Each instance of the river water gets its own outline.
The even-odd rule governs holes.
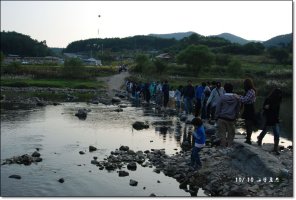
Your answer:
[[[174,124],[175,118],[154,115],[154,110],[131,107],[124,108],[120,113],[114,112],[115,106],[91,105],[84,103],[66,103],[59,106],[51,106],[22,109],[15,108],[1,110],[1,159],[9,158],[20,155],[33,153],[39,147],[43,162],[27,166],[15,164],[1,166],[1,195],[6,196],[149,196],[152,192],[158,196],[191,196],[179,187],[179,183],[172,178],[153,172],[153,168],[139,166],[135,172],[124,169],[130,173],[128,177],[119,177],[116,171],[99,170],[97,166],[91,164],[92,156],[97,156],[98,160],[102,160],[113,151],[123,145],[129,146],[133,151],[165,148],[167,154],[173,155],[180,147],[180,134],[170,131],[163,135],[154,129],[158,128],[151,126],[146,130],[137,131],[132,129],[132,122],[139,120],[152,122],[156,120],[171,120]],[[92,109],[85,120],[80,120],[74,115],[79,108]],[[128,184],[130,179],[138,180],[138,187],[133,187]],[[98,147],[96,152],[88,153],[89,144]],[[7,178],[13,174],[21,175],[22,179],[18,180]],[[62,185],[57,180],[64,177],[65,181]],[[85,155],[80,155],[78,151],[86,151]],[[198,194],[203,196],[203,191]]]
[[[1,108],[1,159],[32,153],[39,147],[43,162],[27,166],[15,164],[1,166],[1,196],[149,196],[152,192],[158,196],[190,196],[190,194],[179,188],[179,183],[174,179],[166,176],[162,173],[158,174],[153,172],[153,168],[138,166],[136,171],[123,170],[130,172],[128,177],[119,177],[116,171],[101,170],[96,166],[90,163],[94,156],[97,156],[99,161],[107,157],[111,152],[123,145],[128,146],[134,151],[156,149],[165,149],[167,154],[171,155],[181,150],[182,132],[176,129],[177,118],[158,114],[153,108],[131,107],[123,108],[123,112],[114,112],[115,106],[96,105],[84,103],[63,103],[62,105],[31,108],[17,107]],[[151,124],[149,129],[138,131],[131,128],[134,121],[147,121]],[[164,121],[169,121],[171,128],[165,133],[159,131],[159,127],[151,125],[154,121]],[[92,109],[85,120],[80,120],[74,115],[79,108]],[[138,186],[133,187],[128,184],[130,179],[138,180]],[[98,147],[97,151],[89,153],[87,148],[91,145]],[[20,180],[8,178],[11,174],[17,174],[21,176]],[[272,136],[266,135],[265,142],[272,141]],[[201,188],[198,192],[198,196],[205,196]],[[291,141],[281,139],[286,145],[290,145]],[[65,178],[64,184],[57,181],[61,178]],[[80,155],[78,151],[86,151],[85,155]]]

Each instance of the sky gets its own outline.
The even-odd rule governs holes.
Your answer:
[[[15,31],[29,36],[33,39],[40,41],[46,40],[47,46],[64,48],[70,43],[74,41],[92,38],[112,38],[117,37],[122,38],[137,35],[147,35],[153,33],[159,34],[181,32],[193,31],[204,36],[215,35],[226,32],[233,34],[248,40],[254,40],[265,41],[273,37],[284,34],[292,33],[292,1],[184,1],[1,1],[1,31]]]

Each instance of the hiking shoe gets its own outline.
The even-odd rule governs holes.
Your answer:
[[[258,146],[262,146],[262,141],[259,137],[258,135],[257,140],[257,142]]]
[[[274,150],[273,148],[272,152],[276,155],[280,155],[280,152],[278,150]]]
[[[252,145],[252,142],[249,140],[247,140],[243,143],[246,143],[250,145]]]

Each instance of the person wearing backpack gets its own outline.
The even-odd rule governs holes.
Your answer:
[[[265,100],[263,106],[264,113],[263,114],[266,119],[264,127],[262,131],[258,137],[256,138],[258,139],[257,143],[260,147],[262,145],[262,141],[268,130],[270,127],[273,131],[274,137],[274,147],[273,152],[275,152],[277,156],[279,153],[278,149],[279,143],[279,138],[280,134],[279,127],[279,116],[280,106],[282,99],[282,92],[278,87],[271,92]]]

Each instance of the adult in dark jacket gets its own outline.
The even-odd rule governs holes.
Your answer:
[[[274,147],[273,151],[277,154],[279,154],[278,148],[279,142],[280,133],[279,130],[279,116],[280,106],[282,99],[282,92],[279,88],[275,88],[271,93],[265,100],[263,105],[264,115],[265,119],[266,117],[266,121],[263,129],[259,136],[257,137],[258,141],[257,142],[260,147],[262,145],[262,141],[267,132],[268,128],[272,128],[274,136]]]
[[[244,85],[245,95],[243,96],[238,96],[238,97],[240,101],[244,106],[244,110],[242,114],[242,118],[245,119],[245,123],[246,131],[247,135],[245,143],[249,144],[253,144],[251,142],[251,136],[253,131],[253,127],[255,116],[255,106],[254,106],[256,99],[256,90],[251,79],[245,79],[244,81]]]
[[[167,79],[162,87],[162,90],[164,99],[163,104],[166,109],[169,99],[169,87]]]
[[[193,109],[192,102],[195,94],[194,87],[192,85],[192,81],[190,80],[188,80],[188,84],[184,89],[184,94],[183,92],[184,98],[184,102],[186,114],[191,114]]]
[[[224,88],[225,92],[218,101],[216,106],[215,117],[215,118],[219,120],[217,121],[218,127],[218,131],[217,133],[219,138],[221,142],[221,146],[224,147],[228,146],[232,146],[235,134],[235,122],[238,117],[240,108],[240,103],[239,101],[232,92],[233,92],[233,88],[232,84],[228,83],[225,83]],[[226,137],[226,133],[227,131],[227,135]]]

